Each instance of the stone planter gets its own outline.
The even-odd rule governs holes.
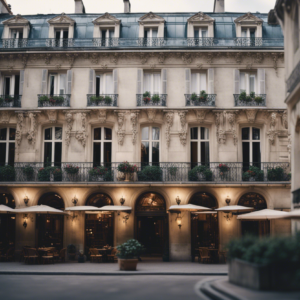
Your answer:
[[[249,181],[253,182],[256,181],[255,178],[256,177],[251,177],[250,176]]]
[[[206,181],[206,177],[203,173],[199,173],[197,174],[198,178],[198,181]]]
[[[67,174],[68,178],[70,182],[74,182],[78,181],[79,175],[78,177],[78,173],[74,174]]]
[[[125,180],[123,181],[127,182],[130,182],[131,180],[131,173],[125,173]]]
[[[99,182],[100,180],[100,182],[104,181],[103,175],[97,175],[95,176],[91,176],[91,180],[94,182],[95,180],[95,182]]]
[[[119,269],[122,271],[136,271],[137,267],[138,259],[122,259],[118,258]]]

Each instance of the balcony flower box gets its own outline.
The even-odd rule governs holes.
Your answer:
[[[160,99],[159,95],[156,94],[152,96],[152,101],[154,104],[158,104],[159,103],[161,99]]]
[[[78,166],[74,166],[74,165],[69,164],[65,166],[64,169],[67,174],[70,181],[78,181],[79,166],[78,168]]]
[[[108,168],[106,168],[103,166],[97,166],[99,167],[95,167],[89,170],[89,174],[92,182],[93,181],[100,182],[105,180],[105,176],[108,172]]]
[[[203,89],[200,93],[199,100],[201,102],[205,102],[207,99],[208,95]]]
[[[118,171],[125,174],[125,181],[130,181],[131,177],[131,173],[132,174],[136,172],[137,172],[137,167],[136,165],[132,165],[126,161],[118,165]]]
[[[242,177],[243,181],[251,181],[249,182],[258,181],[264,181],[264,172],[257,167],[253,166],[251,166],[248,171],[244,172]]]
[[[109,106],[110,105],[112,104],[112,98],[109,96],[105,96],[104,99],[105,104]]]
[[[194,167],[189,173],[188,175],[189,181],[212,181],[213,175],[212,171],[211,170],[208,166],[203,165],[199,165],[199,166]]]
[[[34,168],[32,166],[28,165],[27,165],[23,167],[22,170],[23,173],[26,179],[26,181],[31,181],[33,180],[34,172]]]

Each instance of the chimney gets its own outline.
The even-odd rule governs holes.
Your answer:
[[[131,11],[131,7],[130,0],[123,0],[124,4],[124,13],[130,13]]]
[[[225,0],[215,0],[214,3],[214,13],[224,13],[225,11]]]
[[[82,0],[74,0],[75,2],[75,13],[78,14],[85,14],[85,8]]]

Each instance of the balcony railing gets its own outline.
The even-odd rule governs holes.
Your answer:
[[[242,162],[232,163],[207,163],[206,165],[185,163],[157,163],[153,164],[139,163],[131,163],[137,167],[137,172],[130,174],[130,181],[125,181],[125,174],[117,169],[120,163],[107,163],[100,166],[93,163],[27,163],[16,163],[12,166],[0,166],[0,181],[5,182],[83,182],[111,183],[150,182],[177,182],[190,183],[201,182],[222,184],[223,183],[242,183],[246,184],[265,183],[275,183],[290,182],[290,163],[256,163],[257,169],[252,169],[246,170],[245,166]]]
[[[69,39],[69,38],[67,39],[47,39],[46,42],[46,47],[63,48],[67,48],[74,47],[74,39]]]
[[[186,102],[186,106],[210,106],[214,107],[215,105],[216,94],[204,94],[206,95],[198,94],[185,94]]]
[[[98,95],[92,94],[88,94],[87,97],[87,106],[108,106],[117,107],[118,94],[102,94]]]
[[[27,47],[28,41],[28,39],[3,39],[3,48],[23,48]]]
[[[149,96],[145,96],[145,94],[137,94],[137,106],[166,106],[166,104],[167,94],[150,94]]]
[[[250,38],[244,37],[240,37],[242,38],[236,38],[235,40],[236,46],[241,47],[259,47],[263,46],[263,38],[254,38],[248,37]]]
[[[248,94],[250,95],[244,94],[234,94],[235,107],[236,106],[250,106],[265,107],[266,105],[266,94]]]
[[[49,95],[45,94],[39,94],[38,97],[38,107],[69,107],[70,105],[70,94]]]
[[[0,95],[0,107],[21,107],[21,100],[22,96],[20,95]]]
[[[47,47],[48,48],[55,48],[52,50],[59,50],[59,48],[70,48],[85,49],[89,48],[94,49],[101,47],[132,48],[144,48],[148,47],[165,48],[172,48],[177,49],[206,47],[207,48],[245,48],[249,47],[262,48],[283,49],[284,45],[284,40],[281,38],[260,38],[259,41],[253,42],[247,42],[247,38],[178,38],[113,38],[105,39],[84,38],[80,39],[23,39],[18,48],[31,49],[37,48],[38,49]],[[4,51],[8,48],[15,48],[13,42],[7,42],[8,39],[2,39],[0,42],[0,48]]]

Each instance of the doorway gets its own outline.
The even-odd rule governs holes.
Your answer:
[[[141,257],[144,259],[151,259],[149,260],[157,259],[167,261],[169,260],[169,241],[168,220],[168,216],[166,212],[166,206],[164,198],[160,195],[156,193],[149,192],[142,195],[138,200],[136,205],[135,228],[135,236],[138,241],[144,246],[145,250]]]

